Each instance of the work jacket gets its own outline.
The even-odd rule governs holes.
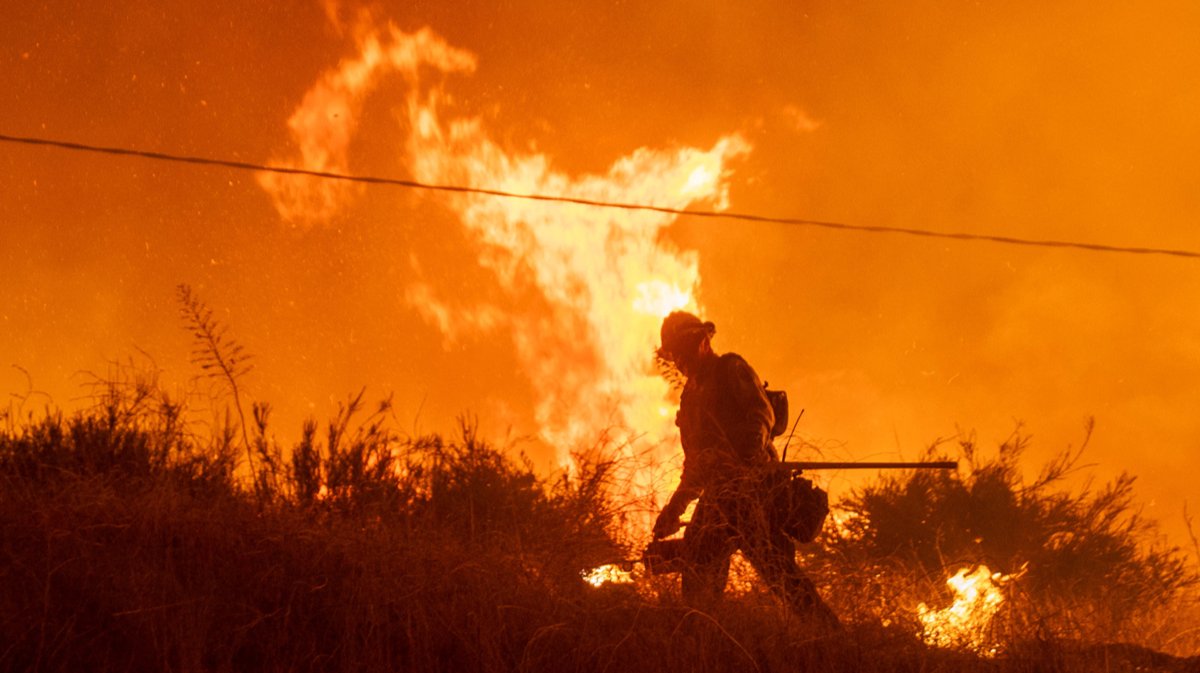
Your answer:
[[[684,461],[680,485],[672,499],[678,507],[707,492],[718,492],[733,487],[778,458],[769,438],[775,418],[760,378],[744,358],[733,352],[706,359],[686,381],[675,423],[680,430]]]

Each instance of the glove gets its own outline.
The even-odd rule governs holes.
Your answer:
[[[682,528],[681,518],[681,514],[671,507],[667,507],[661,511],[656,520],[653,529],[653,535],[655,540],[664,538],[674,534]]]

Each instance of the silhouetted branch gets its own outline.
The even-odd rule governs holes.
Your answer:
[[[254,458],[241,398],[239,379],[254,367],[249,362],[252,356],[246,353],[242,345],[228,336],[229,328],[214,318],[212,310],[195,295],[188,284],[180,284],[177,288],[177,297],[180,303],[180,314],[189,333],[193,336],[194,344],[190,362],[200,367],[206,377],[219,380],[225,383],[231,392],[238,417],[244,447],[252,476],[257,475]],[[257,485],[257,476],[254,480]]]

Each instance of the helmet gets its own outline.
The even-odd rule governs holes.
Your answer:
[[[703,337],[714,335],[716,330],[713,322],[709,321],[703,322],[693,314],[682,311],[673,311],[663,321],[660,334],[661,342],[660,354],[667,359],[671,359],[685,349],[699,343]]]

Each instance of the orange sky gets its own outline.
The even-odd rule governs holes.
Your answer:
[[[1200,250],[1199,126],[1200,8],[1193,2],[1012,4],[922,3],[629,3],[575,7],[566,3],[376,3],[250,3],[216,0],[208,3],[23,3],[0,10],[0,132],[256,161],[289,161],[299,150],[287,123],[322,77],[358,55],[362,32],[392,23],[408,33],[427,26],[450,46],[474,57],[474,71],[434,77],[461,119],[478,119],[491,143],[512,156],[540,156],[561,176],[602,175],[638,149],[707,151],[737,133],[750,149],[726,164],[731,210],[857,223]],[[20,364],[56,402],[68,406],[84,393],[79,373],[145,350],[173,383],[192,376],[174,297],[175,284],[190,283],[257,357],[250,392],[273,403],[281,436],[365,385],[370,396],[395,392],[396,415],[406,427],[444,431],[462,411],[476,412],[491,437],[537,434],[536,408],[545,398],[520,347],[547,300],[536,288],[513,293],[481,257],[481,236],[439,198],[400,189],[367,188],[313,222],[286,222],[253,174],[0,145],[0,266],[0,391],[25,390]],[[800,431],[835,459],[913,457],[933,439],[971,431],[992,447],[1022,422],[1033,437],[1030,464],[1082,439],[1084,418],[1094,414],[1098,426],[1086,457],[1098,477],[1135,472],[1146,508],[1183,542],[1183,502],[1198,508],[1192,474],[1200,462],[1200,317],[1187,297],[1200,296],[1200,265],[1188,260],[1060,251],[683,218],[659,233],[659,244],[698,259],[698,301],[718,326],[717,349],[739,351],[806,411]],[[345,170],[405,177],[417,171],[402,110],[411,87],[403,77],[384,76],[362,99],[345,151]],[[413,298],[412,287],[428,288],[454,316],[485,307],[525,317],[447,336]]]

